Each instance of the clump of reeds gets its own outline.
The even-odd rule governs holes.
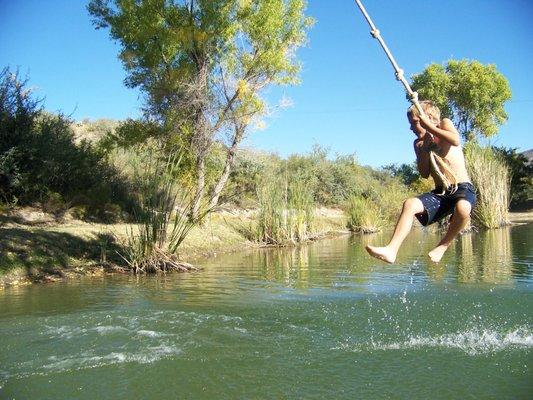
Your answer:
[[[403,203],[406,199],[413,195],[406,186],[396,181],[386,183],[386,186],[382,187],[379,191],[376,197],[367,202],[370,203],[369,207],[371,207],[370,214],[375,213],[376,209],[381,211],[381,220],[377,222],[381,223],[381,227],[394,224],[397,220],[402,209]],[[370,218],[375,219],[371,214]]]
[[[482,147],[476,143],[469,143],[465,148],[468,172],[478,192],[478,196],[477,203],[473,212],[473,220],[476,225],[491,229],[500,227],[509,224],[509,217],[508,212],[510,197],[510,172],[505,162],[494,151],[491,147]]]
[[[287,235],[286,230],[286,219],[285,221],[286,212],[284,192],[279,182],[273,181],[269,181],[262,185],[258,189],[258,201],[259,205],[257,218],[256,235],[256,240],[271,244],[280,244],[284,242]]]
[[[169,270],[186,271],[196,269],[189,264],[180,262],[177,255],[177,250],[191,229],[198,224],[209,210],[204,210],[196,220],[191,220],[187,212],[192,201],[191,191],[180,186],[177,179],[177,173],[181,160],[180,151],[174,152],[164,158],[157,155],[161,152],[153,149],[145,150],[132,159],[134,175],[140,210],[134,215],[135,225],[129,229],[124,245],[125,251],[122,257],[134,273],[150,273]]]
[[[311,192],[302,180],[295,178],[288,183],[278,179],[271,179],[266,181],[259,187],[258,194],[259,210],[258,210],[256,230],[256,239],[261,242],[278,245],[290,242],[294,243],[304,241],[308,239],[311,231],[314,215],[314,204],[313,197]]]
[[[314,217],[314,202],[312,194],[306,185],[304,181],[300,179],[295,179],[289,185],[288,192],[287,224],[289,231],[289,239],[294,242],[299,242],[307,240],[308,236],[311,231]]]
[[[347,204],[346,211],[348,219],[347,226],[351,231],[361,233],[370,233],[377,232],[381,230],[385,222],[382,210],[372,199],[369,199],[360,195],[353,195],[349,197]]]

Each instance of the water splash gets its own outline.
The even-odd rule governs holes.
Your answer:
[[[333,348],[333,350],[340,350],[358,352],[380,350],[404,350],[428,348],[445,349],[457,349],[471,356],[498,352],[507,350],[522,349],[530,349],[533,345],[533,334],[530,327],[523,326],[507,332],[500,332],[488,329],[473,329],[435,336],[428,336],[420,335],[412,336],[403,341],[384,342],[372,340],[364,343],[342,343],[338,346]]]

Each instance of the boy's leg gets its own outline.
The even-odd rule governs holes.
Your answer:
[[[367,244],[366,249],[370,255],[392,264],[395,260],[400,246],[410,231],[413,223],[413,219],[415,215],[424,212],[424,207],[422,201],[416,197],[408,199],[404,202],[402,211],[397,223],[392,237],[388,245],[384,247],[376,247],[368,245]]]
[[[444,237],[434,249],[428,253],[431,260],[438,263],[447,249],[454,239],[467,224],[470,219],[470,214],[472,207],[470,203],[467,200],[461,199],[456,204],[448,229]]]

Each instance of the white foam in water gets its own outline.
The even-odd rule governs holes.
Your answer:
[[[411,349],[429,348],[458,349],[470,355],[486,354],[505,350],[529,348],[533,346],[533,335],[531,331],[528,327],[520,327],[506,333],[502,333],[487,329],[482,330],[478,329],[467,330],[463,332],[459,332],[437,336],[413,336],[404,341],[387,343],[381,342],[370,342],[359,344],[349,344],[345,343],[333,349],[340,350],[345,350],[358,352],[368,350],[388,350]]]
[[[45,363],[39,366],[33,366],[32,371],[8,372],[3,372],[0,375],[0,388],[9,378],[24,378],[32,376],[46,376],[52,373],[56,373],[96,368],[116,364],[128,363],[149,364],[167,358],[178,355],[182,353],[182,349],[177,347],[163,344],[158,346],[146,347],[142,352],[113,352],[103,355],[96,355],[86,352],[76,356],[68,357],[63,357],[51,356],[46,359]]]
[[[168,332],[149,329],[154,315],[144,316],[117,316],[113,318],[108,314],[104,316],[105,322],[101,324],[102,319],[95,324],[95,317],[79,322],[83,326],[63,324],[59,321],[46,319],[43,328],[40,333],[45,339],[78,340],[81,346],[69,354],[42,356],[4,366],[0,373],[0,386],[8,380],[14,377],[19,378],[37,375],[46,376],[52,373],[97,368],[109,365],[127,363],[145,364],[172,357],[182,355],[183,341],[178,348],[169,338],[181,335],[175,328],[176,324],[187,328],[188,333],[193,332],[195,327],[211,319],[215,319],[223,323],[241,334],[248,334],[247,330],[239,325],[243,322],[241,317],[221,314],[207,314],[191,312],[174,312],[160,311],[155,314],[155,320],[164,320],[172,326]],[[86,347],[101,336],[116,335],[127,339],[129,345],[105,350],[100,346],[93,348]],[[119,320],[118,324],[110,321],[115,318]]]
[[[85,335],[90,333],[90,331],[95,331],[102,335],[111,333],[124,332],[130,331],[127,328],[120,326],[102,325],[89,328],[85,328],[74,326],[65,326],[67,325],[57,327],[47,326],[46,329],[43,333],[52,337],[60,338],[65,339],[70,339]]]
[[[87,333],[86,329],[80,327],[64,326],[55,327],[51,326],[46,326],[46,330],[43,333],[52,337],[66,339],[70,339]]]
[[[127,328],[120,326],[95,326],[97,327],[92,328],[100,334],[104,335],[104,334],[120,332],[129,331]]]
[[[137,331],[137,334],[141,336],[144,336],[153,338],[165,336],[169,336],[169,334],[165,334],[163,333],[150,330],[141,330]]]

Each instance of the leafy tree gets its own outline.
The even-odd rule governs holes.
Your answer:
[[[88,7],[97,28],[110,28],[110,36],[121,44],[120,57],[127,73],[126,86],[139,87],[146,96],[145,113],[148,119],[158,121],[170,136],[179,136],[194,154],[197,179],[196,186],[196,198],[191,211],[192,218],[196,218],[204,194],[206,159],[213,142],[217,138],[225,142],[227,149],[225,165],[211,196],[210,203],[215,205],[230,174],[237,148],[244,136],[269,110],[260,93],[270,84],[297,84],[300,66],[295,57],[295,50],[306,42],[306,32],[313,21],[304,15],[306,0],[144,0],[91,0]]]
[[[20,79],[18,72],[11,72],[7,67],[0,72],[0,201],[8,203],[29,204],[46,201],[53,199],[64,206],[75,203],[88,205],[97,208],[112,200],[121,197],[124,206],[128,202],[127,189],[114,169],[110,168],[101,152],[97,151],[87,140],[76,144],[70,120],[61,114],[52,114],[43,110],[42,100],[35,97],[27,86],[27,79]]]
[[[507,80],[496,68],[494,64],[484,65],[476,60],[449,60],[446,65],[442,65],[434,63],[425,68],[423,72],[412,76],[412,87],[419,93],[420,98],[433,100],[441,110],[443,116],[451,119],[458,128],[459,132],[468,140],[481,136],[487,138],[497,134],[499,126],[506,122],[507,116],[503,106],[511,97],[511,91]]]
[[[420,174],[419,174],[415,163],[409,164],[404,164],[397,165],[399,164],[390,164],[383,167],[382,166],[383,170],[390,172],[392,176],[400,178],[404,184],[408,186],[420,178]]]

